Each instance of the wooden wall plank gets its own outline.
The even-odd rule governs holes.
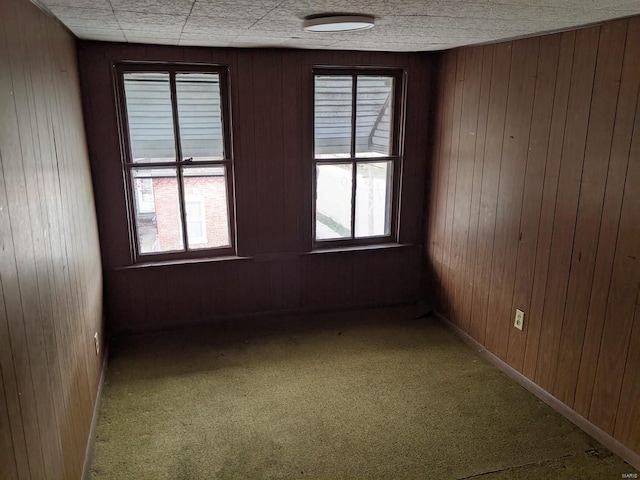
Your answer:
[[[47,226],[57,221],[49,204],[55,191],[51,177],[46,175],[50,165],[52,144],[51,133],[48,129],[39,127],[48,123],[50,103],[47,97],[49,92],[46,84],[52,67],[49,56],[30,57],[30,51],[46,50],[52,34],[48,30],[45,17],[39,17],[40,22],[29,22],[25,17],[22,22],[27,30],[27,42],[24,58],[29,57],[30,79],[30,97],[33,107],[31,111],[33,137],[37,153],[35,158],[24,162],[28,168],[25,172],[28,183],[30,201],[37,205],[34,210],[39,219],[31,222],[33,232],[43,231],[42,235],[35,235],[34,251],[36,258],[37,283],[43,319],[42,326],[46,363],[52,366],[49,370],[53,405],[51,417],[55,425],[53,429],[56,433],[55,447],[61,452],[57,456],[63,462],[55,469],[70,477],[72,471],[82,467],[75,448],[64,448],[69,439],[64,437],[65,425],[73,424],[67,400],[61,387],[69,382],[60,361],[62,347],[58,341],[59,332],[57,323],[50,320],[58,315],[54,288],[56,280],[53,274],[55,268],[52,263],[52,244],[56,239],[52,237],[56,235]],[[71,120],[73,113],[70,107],[66,118]],[[81,245],[89,244],[84,238]],[[72,441],[77,445],[77,438]]]
[[[498,184],[500,176],[500,165],[506,113],[510,69],[512,54],[512,44],[509,42],[493,46],[491,83],[489,97],[489,107],[487,119],[481,199],[480,216],[478,230],[483,234],[478,236],[478,253],[474,282],[474,291],[472,305],[472,316],[478,316],[475,321],[470,322],[479,341],[485,341],[488,322],[487,318],[491,269],[493,254],[493,242],[498,194]]]
[[[255,53],[252,55],[253,86],[265,90],[270,93],[253,95],[253,110],[254,126],[253,139],[256,157],[253,167],[256,171],[256,198],[260,199],[252,206],[257,218],[257,253],[283,252],[284,214],[283,158],[283,145],[285,132],[283,130],[283,113],[284,107],[283,86],[282,55],[276,52]]]
[[[555,379],[557,359],[568,280],[576,220],[579,192],[585,148],[598,42],[599,26],[577,31],[571,84],[560,171],[554,218],[549,270],[547,279],[545,305],[543,314],[535,382],[548,391],[552,390]]]
[[[0,363],[0,477],[9,479],[14,478],[18,478],[18,472],[16,459],[10,425],[8,404],[4,387],[4,377]]]
[[[233,115],[234,147],[234,162],[236,197],[237,251],[240,256],[250,256],[258,250],[258,231],[256,211],[251,210],[256,201],[257,179],[256,169],[252,167],[257,160],[257,153],[254,139],[255,134],[254,111],[254,94],[253,83],[254,79],[252,57],[249,52],[238,53],[237,70],[230,80],[235,79],[235,85],[231,84],[232,92]],[[93,163],[104,163],[108,168],[109,164],[103,161],[97,162],[93,156]]]
[[[440,104],[441,114],[439,122],[442,126],[441,135],[438,139],[438,150],[444,161],[439,165],[438,199],[440,215],[438,224],[436,228],[437,234],[436,241],[437,255],[436,260],[439,269],[438,278],[438,306],[443,311],[448,312],[448,283],[449,277],[447,273],[448,265],[447,218],[449,195],[449,167],[451,152],[450,132],[453,124],[453,102],[454,98],[453,91],[455,85],[457,57],[449,53],[445,53],[442,58],[442,62],[440,66],[442,70],[442,87],[444,99]]]
[[[455,269],[458,253],[455,249],[454,240],[456,233],[455,227],[457,191],[456,187],[458,175],[459,151],[459,143],[461,127],[465,60],[465,56],[463,52],[456,52],[455,56],[456,62],[452,128],[450,134],[450,158],[449,167],[447,209],[445,237],[446,264],[448,265],[448,272],[446,285],[447,289],[448,309],[449,315],[453,322],[458,323],[460,322],[456,299],[456,289],[459,273]]]
[[[402,204],[400,204],[398,241],[403,244],[412,244],[416,245],[421,243],[421,231],[425,214],[424,207],[425,184],[424,179],[428,176],[429,165],[426,160],[432,133],[431,117],[432,83],[432,65],[431,58],[420,54],[409,55],[405,54],[393,58],[399,63],[397,67],[404,68],[408,77],[406,95],[409,100],[406,105],[404,156],[402,165],[401,190]]]
[[[439,199],[438,190],[441,184],[440,175],[440,162],[432,162],[429,167],[428,182],[428,189],[425,196],[425,205],[424,212],[427,217],[423,220],[423,238],[429,240],[423,243],[423,258],[429,262],[429,266],[422,269],[421,290],[426,291],[431,291],[434,298],[439,297],[440,257],[438,237],[440,220],[442,216],[439,211],[438,206]],[[432,130],[428,151],[430,156],[434,158],[439,157],[439,151],[441,147],[442,123],[438,120],[442,117],[443,89],[439,87],[443,82],[442,55],[438,55],[433,62],[439,74],[434,78],[431,92],[432,100],[430,108],[430,123]]]
[[[469,275],[471,286],[468,290],[469,299],[465,300],[469,306],[469,322],[468,331],[476,337],[484,334],[485,326],[481,324],[481,316],[477,314],[476,306],[474,302],[476,297],[478,265],[478,260],[482,254],[480,244],[483,238],[480,234],[480,224],[482,204],[482,188],[484,183],[485,165],[485,154],[486,134],[488,123],[489,102],[492,73],[493,53],[493,47],[489,45],[483,47],[483,60],[481,86],[481,97],[478,114],[478,124],[474,157],[474,175],[472,201],[472,212],[470,224],[470,238],[468,256],[468,262],[472,264],[472,269]]]
[[[10,232],[9,201],[6,190],[6,180],[3,167],[4,163],[3,156],[17,152],[17,144],[15,120],[12,116],[12,111],[3,109],[0,113],[0,133],[2,141],[0,152],[0,199],[0,269],[0,286],[5,282],[7,287],[2,287],[2,296],[0,300],[0,329],[0,361],[3,366],[3,383],[11,427],[11,432],[17,471],[21,478],[29,478],[30,470],[26,441],[27,435],[22,417],[21,404],[25,401],[32,405],[32,398],[21,399],[22,386],[30,375],[25,358],[24,330],[21,322],[15,320],[16,284],[12,279],[15,269],[15,256],[13,252],[13,239]],[[3,65],[8,65],[8,44],[4,27],[0,32],[0,60]],[[0,85],[8,85],[11,81],[8,69],[1,69],[0,74]],[[14,109],[13,103],[3,96],[0,105]],[[13,330],[16,353],[14,356],[11,336]],[[21,372],[21,377],[17,378],[16,371]],[[9,297],[8,305],[4,300]],[[27,369],[23,376],[23,368]]]
[[[594,227],[600,223],[616,110],[627,25],[627,20],[605,24],[601,27],[586,146],[579,197],[579,201],[569,279],[560,340],[562,347],[558,351],[557,373],[552,393],[567,405],[573,406],[582,349],[592,283],[599,229]]]
[[[523,370],[523,374],[532,380],[535,376],[537,366],[541,327],[546,295],[546,287],[549,268],[549,261],[559,174],[567,113],[575,44],[575,32],[564,32],[561,36],[553,109],[542,196],[542,204],[539,222],[533,285],[530,310],[525,321],[527,333]]]
[[[308,308],[321,307],[329,305],[341,307],[348,306],[352,303],[354,286],[353,279],[354,275],[353,268],[353,262],[345,262],[341,255],[332,254],[304,256],[303,262],[305,274],[302,287],[303,295],[303,306]]]
[[[22,308],[27,327],[30,359],[38,416],[45,467],[50,476],[65,475],[61,440],[58,434],[58,414],[64,411],[62,405],[55,406],[51,384],[60,384],[57,368],[49,368],[56,348],[50,333],[53,327],[49,303],[45,297],[48,280],[45,257],[46,243],[46,221],[43,217],[41,196],[44,192],[39,181],[42,170],[40,165],[41,151],[38,131],[37,110],[42,108],[43,97],[35,93],[33,85],[40,69],[30,52],[42,46],[34,45],[40,25],[28,21],[30,5],[16,3],[21,42],[19,51],[22,68],[20,76],[13,76],[14,93],[24,97],[15,99],[27,107],[17,111],[23,156],[22,160],[24,183],[18,181],[18,188],[23,189],[24,197],[18,201],[24,202],[25,211],[21,212],[13,208],[13,213],[27,218],[30,228],[27,234],[14,239],[26,246],[31,251],[17,251],[18,274],[23,303]],[[12,228],[15,233],[19,228]]]
[[[469,234],[475,163],[475,153],[482,70],[483,51],[480,47],[466,50],[464,55],[465,61],[461,121],[459,137],[458,162],[458,173],[456,181],[456,192],[461,192],[456,197],[456,213],[454,219],[454,235],[453,240],[454,262],[454,269],[461,272],[460,280],[456,283],[454,296],[462,307],[459,311],[459,321],[463,328],[469,328],[470,299],[466,293],[470,290],[468,281],[470,269],[468,265],[471,261],[467,257]]]
[[[17,478],[29,478],[29,468],[26,443],[21,411],[19,394],[12,348],[10,341],[10,334],[2,284],[2,278],[0,275],[0,364],[4,370],[1,383],[3,396],[0,400],[7,413],[7,422],[2,424],[4,452],[13,458],[4,460],[0,464],[0,472],[8,478],[12,477],[2,469],[6,465],[7,472],[14,471]],[[0,209],[5,210],[6,204],[2,201],[5,197],[0,195]],[[4,194],[4,180],[0,184],[0,194]],[[0,226],[7,224],[0,217]],[[6,245],[4,238],[0,238],[2,245]],[[11,467],[12,461],[15,466]]]
[[[593,384],[595,376],[608,295],[619,225],[620,213],[624,190],[620,187],[624,182],[629,161],[629,150],[633,132],[634,116],[637,117],[636,102],[640,88],[640,64],[636,60],[640,55],[640,17],[629,20],[626,44],[610,158],[600,231],[588,312],[574,407],[583,416],[587,418],[591,403]]]
[[[611,405],[619,405],[623,378],[630,344],[634,314],[640,300],[640,188],[640,116],[637,112],[635,121],[633,137],[630,151],[629,164],[624,187],[624,193],[617,241],[616,245],[612,277],[607,305],[589,416],[590,420],[604,430],[613,435],[618,408],[612,410]]]
[[[629,347],[629,355],[627,360],[616,420],[614,434],[621,442],[627,445],[634,451],[640,451],[640,402],[635,401],[640,397],[640,378],[638,374],[640,370],[640,302],[636,302],[633,328],[631,332]]]
[[[303,163],[298,160],[304,157],[304,143],[301,135],[292,135],[289,141],[283,142],[282,161],[282,177],[283,193],[282,197],[283,227],[281,249],[285,252],[292,252],[304,250],[304,238],[302,232],[302,219],[305,214],[304,204],[300,202],[292,202],[291,198],[301,198],[304,194],[304,174]],[[282,92],[289,108],[283,108],[282,129],[283,135],[297,131],[303,123],[302,114],[302,84],[301,60],[299,52],[286,52],[282,59]]]
[[[520,224],[520,234],[516,257],[516,270],[513,299],[510,312],[520,309],[525,312],[530,312],[538,235],[538,231],[547,158],[560,46],[560,35],[550,35],[540,38],[540,44],[535,91],[524,186]],[[526,340],[531,324],[529,316],[522,332],[512,328],[509,321],[509,336],[506,361],[520,372],[523,368]]]
[[[9,69],[2,69],[9,75],[2,79],[2,85],[12,86],[3,90],[4,99],[0,104],[7,107],[1,114],[2,122],[2,166],[7,203],[6,216],[7,223],[2,230],[6,236],[6,246],[2,253],[3,287],[11,340],[11,344],[15,345],[14,360],[18,372],[16,376],[18,381],[30,472],[32,476],[45,478],[46,473],[42,448],[35,389],[33,384],[30,353],[34,348],[33,342],[29,349],[29,332],[35,327],[33,323],[27,324],[23,310],[23,303],[20,282],[20,261],[30,257],[31,236],[24,184],[24,169],[22,163],[11,159],[21,159],[23,155],[34,155],[27,142],[24,112],[28,105],[24,93],[24,82],[20,54],[20,34],[14,6],[11,22],[13,26],[8,25],[6,50]],[[23,270],[23,282],[27,290],[33,279],[28,276],[28,264]],[[14,82],[18,84],[15,95],[11,95]],[[23,115],[19,116],[16,103],[21,106]],[[29,301],[26,306],[33,311],[33,304]],[[20,137],[21,123],[24,140]],[[41,337],[36,334],[34,344]]]
[[[495,253],[492,260],[485,345],[502,360],[506,358],[509,331],[511,327],[513,314],[510,310],[516,273],[515,269],[520,230],[520,220],[522,205],[522,195],[526,166],[538,60],[539,37],[513,43],[505,122],[500,165],[500,174],[495,223],[494,249]]]

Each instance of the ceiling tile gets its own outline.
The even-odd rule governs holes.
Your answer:
[[[561,7],[551,7],[532,3],[524,5],[497,5],[486,2],[460,1],[456,2],[439,0],[432,2],[418,2],[414,4],[412,10],[407,10],[401,15],[391,7],[383,15],[402,16],[433,16],[463,18],[471,18],[501,20],[536,20],[541,18],[570,18],[574,10]]]
[[[228,47],[234,39],[236,37],[215,37],[203,35],[201,36],[189,36],[185,37],[184,35],[180,37],[179,45],[187,46],[212,47]]]
[[[68,27],[72,27],[77,26],[79,27],[105,29],[103,28],[119,28],[116,18],[112,11],[89,8],[81,8],[58,6],[51,6],[50,9],[53,14]]]
[[[281,47],[289,40],[286,38],[282,38],[272,37],[267,40],[261,37],[257,38],[250,37],[244,36],[238,36],[230,45],[231,47],[244,48],[266,48]]]
[[[127,38],[140,34],[144,36],[157,38],[168,37],[175,37],[177,43],[177,41],[186,21],[186,16],[141,13],[135,12],[117,11],[115,14],[119,24],[126,34]]]
[[[211,17],[195,16],[191,15],[187,20],[185,26],[185,31],[208,31],[212,29],[227,31],[245,31],[253,25],[254,21],[236,17]]]
[[[168,1],[150,0],[110,0],[114,10],[118,11],[141,12],[160,14],[181,15],[187,16],[190,13],[195,0],[172,0]],[[51,0],[54,1],[62,1],[60,0]]]
[[[330,49],[328,48],[338,49],[341,42],[338,42],[334,40],[315,40],[311,41],[306,39],[296,38],[291,38],[283,45],[290,48],[301,48],[308,49],[319,48]]]
[[[50,1],[43,2],[50,8],[54,6],[59,6],[77,8],[86,8],[111,11],[112,7],[109,0],[48,0]]]
[[[101,36],[120,36],[124,38],[122,30],[119,28],[110,28],[112,29],[104,28],[96,28],[76,27],[72,27],[71,30],[74,34],[81,38],[87,38],[92,35]]]
[[[195,16],[212,16],[244,18],[254,21],[258,20],[275,8],[281,2],[277,0],[196,0],[191,13]]]
[[[513,20],[505,21],[493,19],[487,19],[455,17],[415,16],[385,16],[375,23],[381,27],[390,27],[400,31],[407,29],[426,31],[433,29],[449,29],[453,28],[477,31],[490,31],[497,30],[505,32],[516,32],[533,28],[540,28],[540,20]],[[546,29],[552,29],[565,24],[565,23],[555,20],[549,20],[545,22]]]
[[[178,24],[183,26],[187,18],[187,15],[176,15],[141,12],[120,11],[116,11],[115,15],[118,21],[121,25],[125,23],[136,24],[141,27],[145,25],[165,25],[169,26]]]
[[[140,35],[127,34],[127,41],[130,43],[157,44],[162,45],[177,45],[179,42],[179,36],[165,36],[159,37]]]

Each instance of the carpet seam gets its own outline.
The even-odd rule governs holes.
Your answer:
[[[456,480],[471,480],[476,478],[480,478],[487,475],[518,469],[530,466],[538,465],[542,465],[546,463],[551,462],[555,460],[559,460],[568,459],[580,455],[588,454],[594,452],[601,451],[604,449],[592,448],[586,450],[573,453],[557,457],[553,457],[542,460],[536,462],[532,462],[500,469],[485,472],[465,477],[460,477]]]

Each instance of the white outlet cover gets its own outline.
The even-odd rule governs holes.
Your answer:
[[[514,324],[515,328],[516,328],[522,331],[523,330],[524,320],[524,313],[521,309],[516,309],[515,319]]]

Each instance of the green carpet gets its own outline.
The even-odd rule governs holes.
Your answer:
[[[397,308],[241,321],[154,335],[130,337],[113,344],[99,420],[91,479],[278,479],[301,478],[340,479],[459,479],[463,478],[502,479],[538,478],[561,479],[616,479],[635,470],[482,359],[443,326],[431,319],[414,320],[416,308]]]

